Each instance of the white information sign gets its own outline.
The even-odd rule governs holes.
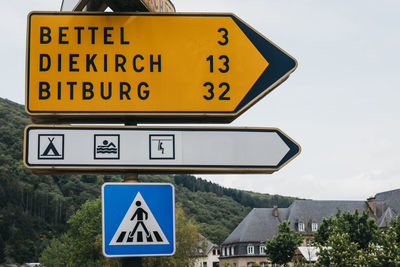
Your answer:
[[[297,144],[278,129],[272,128],[241,128],[183,127],[96,127],[74,126],[32,126],[26,127],[25,140],[25,165],[32,170],[73,171],[79,171],[108,170],[118,172],[122,172],[134,169],[140,172],[162,171],[200,173],[271,173],[279,169],[300,153],[300,148]]]

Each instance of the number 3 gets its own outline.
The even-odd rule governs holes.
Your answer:
[[[222,38],[225,40],[223,41],[218,41],[218,44],[223,45],[229,44],[228,43],[228,33],[227,29],[223,28],[221,28],[217,30],[219,31],[217,32],[223,32],[224,34],[223,33]]]

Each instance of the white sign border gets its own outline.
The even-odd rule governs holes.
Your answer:
[[[111,258],[122,257],[140,257],[161,256],[171,256],[175,254],[176,250],[176,229],[175,214],[176,216],[175,209],[175,188],[173,184],[171,183],[133,183],[116,182],[112,182],[108,183],[104,183],[101,190],[102,194],[102,248],[103,256]],[[173,252],[170,254],[140,254],[124,255],[126,254],[120,255],[108,255],[105,251],[105,228],[104,221],[105,223],[104,210],[104,188],[108,185],[166,185],[171,186],[172,190],[173,213],[172,215],[173,217],[173,240],[174,238],[173,247]]]

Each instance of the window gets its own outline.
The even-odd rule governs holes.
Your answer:
[[[300,232],[304,232],[305,230],[305,224],[303,222],[299,222],[298,225],[298,231]]]
[[[222,251],[222,256],[225,256],[225,248],[223,246]]]
[[[231,255],[234,255],[234,247],[232,245],[231,250]]]
[[[229,256],[230,254],[230,249],[228,246],[226,249],[226,256]]]
[[[213,255],[220,255],[220,250],[218,249],[213,249]]]
[[[263,245],[260,245],[259,250],[259,254],[264,255],[265,255],[265,248],[267,248]]]
[[[255,262],[248,262],[247,265],[247,267],[252,267],[254,263],[255,265]]]
[[[260,265],[260,267],[267,267],[268,265],[268,263],[266,262],[261,262]]]
[[[254,253],[254,246],[252,245],[248,245],[247,248],[247,254],[249,254],[253,255]]]
[[[207,262],[203,262],[202,266],[205,267],[207,267]]]
[[[271,266],[274,267],[279,267],[280,265],[276,263],[275,263]]]
[[[311,227],[312,225],[312,232],[316,232],[318,229],[318,224],[316,223],[312,223]]]

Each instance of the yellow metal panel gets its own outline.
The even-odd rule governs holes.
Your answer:
[[[204,111],[232,112],[264,71],[269,64],[229,16],[138,16],[126,15],[110,16],[98,14],[76,15],[65,15],[33,13],[30,18],[28,39],[27,93],[28,111],[41,112],[109,112],[200,112]]]

